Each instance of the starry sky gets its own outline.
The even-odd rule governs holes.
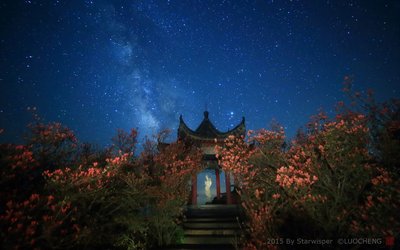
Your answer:
[[[207,107],[211,120],[219,130],[225,131],[234,127],[245,117],[247,129],[266,128],[273,118],[284,126],[289,137],[321,108],[332,114],[335,104],[344,98],[341,88],[344,76],[351,75],[355,78],[354,87],[360,90],[375,89],[378,99],[399,98],[400,89],[400,1],[372,0],[349,1],[319,0],[296,1],[258,0],[249,1],[235,0],[186,1],[182,0],[82,1],[61,0],[57,1],[8,0],[0,2],[0,128],[4,129],[0,141],[19,142],[31,117],[27,107],[36,107],[39,114],[48,121],[59,121],[74,130],[80,140],[105,145],[109,143],[117,128],[127,129],[138,128],[141,137],[153,134],[162,129],[171,128],[175,137],[180,113],[189,127],[195,130],[203,118],[203,112]]]

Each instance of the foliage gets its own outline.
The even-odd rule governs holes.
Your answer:
[[[54,249],[60,248],[64,249],[74,247],[74,242],[80,230],[76,220],[77,210],[72,208],[70,203],[65,201],[57,201],[53,195],[41,195],[33,193],[29,198],[21,202],[15,202],[11,200],[7,202],[5,212],[0,217],[2,233],[2,246],[6,249],[16,248],[29,249],[37,247],[42,247]]]
[[[4,144],[0,146],[0,164],[1,168],[0,177],[1,178],[0,185],[0,199],[2,207],[1,208],[3,211],[5,203],[10,199],[15,198],[19,201],[28,198],[32,190],[36,190],[37,188],[35,184],[38,180],[37,172],[40,172],[38,162],[33,157],[33,153],[28,147],[21,145]]]
[[[128,133],[119,131],[112,141],[117,142],[112,149],[96,150],[93,146],[86,144],[79,145],[71,130],[57,123],[37,123],[31,126],[31,137],[27,139],[27,145],[0,145],[1,175],[1,207],[0,214],[1,240],[6,248],[87,248],[110,248],[121,247],[131,249],[146,249],[150,247],[166,245],[175,243],[183,235],[179,223],[183,208],[187,201],[189,188],[186,182],[199,164],[201,157],[200,153],[181,142],[174,143],[160,151],[148,141],[147,146],[139,157],[133,156],[136,145],[136,131],[132,130]]]
[[[78,142],[72,130],[64,126],[60,123],[54,122],[45,124],[39,120],[28,125],[30,132],[26,144],[33,153],[35,159],[39,162],[42,169],[54,169],[60,166],[70,166],[75,164],[75,159],[78,146]]]
[[[248,217],[249,236],[245,247],[251,249],[276,249],[277,245],[268,244],[268,239],[281,237],[292,238],[301,237],[305,238],[368,237],[399,236],[400,224],[397,215],[400,205],[400,188],[398,166],[400,156],[391,150],[397,150],[399,144],[398,111],[400,106],[392,105],[389,110],[386,105],[374,104],[370,98],[368,109],[363,113],[343,107],[344,103],[340,103],[340,111],[334,120],[328,120],[326,115],[322,112],[312,118],[306,133],[300,132],[298,137],[287,150],[283,146],[284,135],[283,130],[261,130],[257,132],[249,131],[247,138],[238,138],[231,136],[226,139],[224,147],[217,147],[219,161],[224,170],[233,172],[236,176],[239,193],[241,195],[242,205]],[[385,119],[381,118],[381,113],[385,114]]]
[[[137,236],[135,239],[140,242],[140,240],[143,236],[137,233],[145,232],[142,227],[145,227],[144,222],[139,222],[144,220],[140,210],[146,202],[145,194],[142,191],[146,184],[146,175],[135,174],[136,163],[129,160],[131,156],[128,152],[119,156],[105,160],[107,164],[103,167],[96,162],[88,166],[80,166],[74,170],[69,168],[59,169],[52,172],[46,170],[44,173],[48,181],[48,189],[51,190],[59,196],[64,197],[80,211],[78,219],[82,232],[77,240],[79,244],[86,245],[93,247],[110,246],[124,233]]]
[[[177,141],[160,150],[159,154],[155,155],[153,159],[151,168],[155,169],[154,173],[151,177],[153,183],[157,183],[156,185],[149,187],[149,192],[154,202],[152,209],[152,214],[149,219],[150,221],[150,236],[157,241],[157,245],[167,245],[177,242],[182,234],[182,230],[179,225],[180,223],[179,219],[182,215],[184,206],[187,204],[190,189],[188,184],[191,176],[196,173],[199,169],[201,158],[201,154],[199,150],[193,148],[181,141]],[[176,218],[172,222],[170,218]]]
[[[116,135],[112,138],[112,142],[113,142],[112,148],[115,152],[130,153],[134,154],[135,152],[137,141],[137,137],[138,133],[136,129],[131,129],[129,133],[121,129],[118,129]]]
[[[119,129],[110,148],[100,149],[88,144],[80,144],[71,130],[59,123],[43,123],[39,118],[29,126],[30,132],[24,145],[0,144],[0,239],[4,248],[27,249],[110,248],[145,249],[173,244],[180,241],[183,233],[180,227],[183,209],[187,203],[190,189],[189,184],[191,177],[201,170],[201,151],[184,141],[168,144],[160,142],[168,132],[160,132],[157,143],[148,139],[143,144],[144,151],[135,156],[137,145],[137,132],[134,128],[128,132]],[[218,161],[223,170],[234,174],[237,193],[246,215],[248,233],[243,247],[249,249],[276,249],[277,245],[268,244],[269,240],[279,237],[288,238],[381,237],[390,236],[399,237],[400,225],[397,214],[400,207],[399,158],[400,144],[400,103],[397,99],[378,104],[371,91],[365,96],[351,90],[352,80],[345,78],[344,89],[351,101],[349,106],[339,101],[336,117],[330,120],[324,112],[313,116],[305,131],[301,130],[293,141],[287,144],[283,128],[275,122],[270,130],[248,131],[247,137],[228,136],[223,147],[216,147]]]

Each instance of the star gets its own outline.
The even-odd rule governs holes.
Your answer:
[[[20,4],[16,1],[7,1],[0,6],[0,14],[4,20],[0,41],[0,80],[3,90],[0,94],[0,126],[7,131],[1,134],[4,141],[11,141],[23,137],[19,134],[26,126],[26,107],[33,106],[49,121],[57,120],[73,128],[78,136],[102,145],[108,144],[114,128],[138,128],[140,137],[149,136],[164,128],[176,128],[181,113],[191,127],[196,127],[202,118],[206,102],[211,120],[221,128],[235,126],[238,114],[246,117],[246,128],[256,130],[264,127],[274,118],[287,127],[288,138],[295,135],[297,128],[303,126],[307,119],[320,108],[330,111],[337,101],[343,99],[341,82],[345,75],[355,75],[355,86],[361,90],[375,88],[382,99],[397,98],[400,92],[399,53],[400,22],[397,14],[398,6],[390,1],[379,1],[373,5],[365,1],[346,3],[336,1],[309,3],[298,1],[241,2],[237,1],[218,2],[209,0],[196,4],[183,1],[77,1],[66,4],[62,1],[53,1],[49,4],[26,0]]]

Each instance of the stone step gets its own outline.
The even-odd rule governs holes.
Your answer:
[[[200,206],[188,206],[185,212],[186,216],[186,217],[193,218],[233,218],[237,217],[240,213],[240,210],[237,205],[202,205]]]
[[[206,245],[200,244],[183,244],[179,245],[175,245],[162,248],[162,250],[235,250],[234,246],[231,244],[224,244],[226,245],[220,244],[213,245],[211,244]]]
[[[200,217],[192,218],[194,217],[189,217],[182,220],[185,222],[236,222],[238,220],[235,216],[235,218],[229,217],[224,218],[216,217]]]
[[[240,227],[240,225],[236,222],[227,222],[223,223],[209,222],[198,222],[194,223],[183,223],[184,229],[239,229]]]
[[[239,206],[234,204],[229,205],[225,204],[209,204],[205,205],[187,205],[186,208],[189,209],[206,209],[210,210],[212,209],[216,210],[227,209],[234,209],[234,210],[238,209]]]
[[[174,246],[174,249],[234,249],[234,245],[238,243],[241,232],[241,226],[239,223],[240,208],[236,205],[197,205],[195,206],[187,206],[185,213],[185,217],[183,221],[184,236],[182,244]]]
[[[234,229],[223,229],[220,228],[216,229],[188,229],[184,230],[185,237],[186,236],[190,235],[207,236],[231,236],[240,234],[240,230]]]
[[[192,244],[197,245],[195,244],[204,245],[231,245],[238,241],[237,237],[233,236],[185,236],[182,243],[185,244]]]

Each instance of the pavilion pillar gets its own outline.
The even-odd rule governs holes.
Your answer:
[[[197,176],[198,175],[194,174],[192,176],[192,185],[191,192],[192,190],[191,199],[191,204],[193,205],[197,205]]]
[[[227,204],[232,204],[231,189],[230,178],[230,174],[227,170],[225,173],[226,190]]]
[[[219,169],[217,168],[215,169],[216,181],[216,185],[217,199],[220,199],[221,194],[220,187],[220,176]]]

